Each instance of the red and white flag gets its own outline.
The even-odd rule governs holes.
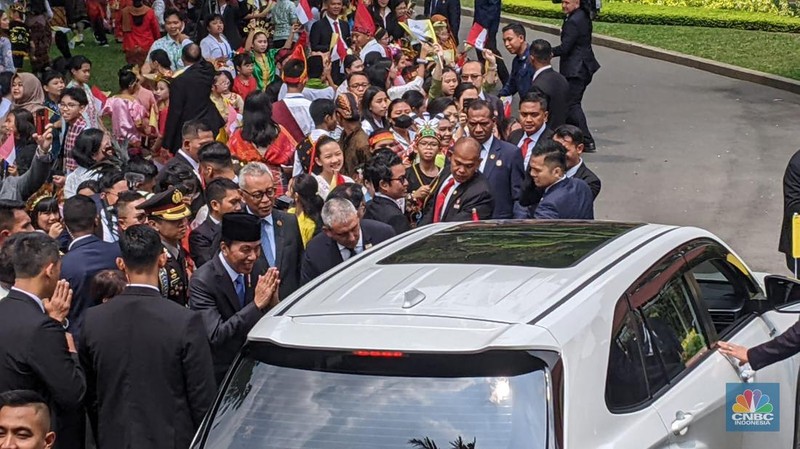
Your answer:
[[[107,93],[102,91],[96,86],[91,86],[91,90],[93,98],[89,100],[93,101],[97,111],[102,111],[103,108],[106,102],[108,97]]]
[[[228,136],[232,136],[238,126],[239,120],[239,115],[233,106],[228,105],[228,112],[226,120],[226,131]]]
[[[484,50],[484,46],[488,36],[488,31],[486,29],[476,22],[471,28],[466,40],[466,43],[477,49],[482,51]]]
[[[500,99],[504,108],[504,113],[506,118],[507,118],[511,117],[512,107],[512,103],[513,97],[511,96],[503,96],[505,97],[500,97]]]
[[[313,17],[312,10],[308,0],[300,0],[295,10],[295,13],[300,24],[304,25],[310,21]]]
[[[332,36],[331,43],[331,62],[342,61],[340,67],[343,74],[344,66],[344,60],[346,57],[348,48],[343,39],[339,35],[338,33],[334,32]]]
[[[9,165],[13,165],[16,159],[15,144],[14,138],[13,134],[9,134],[6,140],[0,146],[0,159],[3,159]]]

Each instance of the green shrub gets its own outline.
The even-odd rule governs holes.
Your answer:
[[[649,5],[689,7],[698,7],[711,9],[732,10],[748,12],[756,12],[784,16],[798,16],[798,8],[787,0],[614,0],[619,2]]]
[[[605,2],[597,21],[603,22],[660,25],[677,25],[781,32],[800,33],[800,18],[781,16],[764,13],[675,6],[664,6],[617,2]],[[537,0],[505,0],[503,4],[503,11],[513,14],[553,18],[564,18],[560,6],[549,1]]]

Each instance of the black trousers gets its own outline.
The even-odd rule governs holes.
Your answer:
[[[569,86],[568,99],[567,123],[579,127],[584,134],[584,142],[587,143],[594,141],[588,126],[585,114],[582,108],[582,101],[584,93],[587,87],[591,82],[592,78],[592,74],[587,72],[580,77],[571,77],[567,78]]]
[[[94,36],[98,44],[106,44],[108,43],[106,35],[106,30],[104,25],[103,20],[98,18],[91,24]]]

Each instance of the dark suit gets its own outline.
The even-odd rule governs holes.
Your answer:
[[[193,275],[190,282],[190,308],[197,311],[202,315],[207,337],[211,345],[216,380],[220,383],[238,352],[246,341],[247,334],[264,314],[253,302],[255,288],[258,278],[253,274],[245,276],[245,306],[241,307],[234,284],[218,255],[201,267]]]
[[[390,225],[398,235],[411,229],[410,224],[406,216],[400,209],[396,202],[389,198],[381,196],[375,196],[367,205],[365,213],[363,218],[378,221]]]
[[[490,48],[497,54],[496,38],[499,28],[501,9],[501,0],[476,0],[474,4],[474,22],[478,23],[488,31],[485,48]],[[499,63],[502,58],[498,58]]]
[[[787,266],[790,271],[794,271],[794,259],[792,259],[792,216],[796,213],[800,213],[800,149],[791,158],[785,170],[783,181],[783,188],[784,210],[778,249],[786,255]]]
[[[525,52],[520,56],[515,56],[512,61],[512,70],[509,78],[498,94],[499,97],[510,96],[518,93],[520,99],[526,96],[531,89],[532,84],[532,80],[535,70],[530,60],[530,46],[526,46]]]
[[[106,242],[94,235],[90,235],[77,241],[63,258],[62,263],[61,278],[68,281],[73,292],[73,296],[68,318],[69,322],[68,331],[73,334],[76,341],[79,339],[81,327],[86,309],[95,305],[91,300],[90,293],[93,277],[100,271],[110,269],[117,269],[116,260],[120,255],[119,244]]]
[[[280,277],[279,298],[283,300],[300,287],[301,283],[300,273],[303,250],[303,243],[296,216],[273,208],[272,212],[275,248],[275,258]],[[270,267],[263,250],[253,270],[253,274],[262,275]]]
[[[568,122],[581,128],[587,141],[592,141],[592,139],[581,104],[586,87],[590,84],[594,73],[598,71],[600,66],[596,59],[591,46],[592,24],[588,14],[582,9],[577,9],[567,16],[562,27],[561,36],[561,44],[553,49],[553,55],[561,58],[559,67],[561,73],[567,80],[569,85],[568,114]]]
[[[522,156],[522,149],[519,145],[527,133],[522,129],[517,129],[511,133],[505,141],[519,148],[520,153]],[[537,141],[527,150],[531,152],[537,143],[550,139],[551,139],[554,133],[552,129],[549,125],[549,120],[544,126],[544,130]],[[523,169],[526,173],[529,171],[529,167],[524,167],[524,156],[523,159]]]
[[[386,29],[387,33],[391,36],[391,40],[395,41],[402,38],[406,35],[405,29],[400,26],[397,18],[394,12],[390,12],[386,17]]]
[[[166,123],[166,129],[163,146],[167,148],[174,154],[182,145],[182,125],[189,120],[198,120],[202,122],[215,132],[224,126],[225,122],[210,98],[211,88],[216,71],[210,63],[204,60],[189,67],[172,81],[170,89],[170,107]]]
[[[501,219],[512,218],[514,202],[518,201],[524,179],[523,160],[519,149],[515,146],[494,137],[486,157],[483,173],[490,185],[494,203],[494,210],[492,218]]]
[[[536,187],[530,175],[527,175],[524,182],[520,199],[520,204],[528,209],[529,213],[529,217],[532,217],[536,208],[541,200],[544,189]],[[588,168],[584,162],[580,166],[573,177],[582,180],[588,184],[595,200],[599,194],[601,189],[601,181],[592,170]]]
[[[323,13],[321,18],[312,25],[309,35],[309,43],[311,51],[323,52],[330,53],[331,46],[331,42],[334,30],[325,13]],[[338,23],[341,37],[345,43],[349,46],[351,41],[351,34],[350,27],[347,21],[338,19]],[[331,74],[336,84],[340,84],[344,81],[344,76],[341,72],[340,67],[342,61],[334,61],[331,67]]]
[[[323,232],[316,235],[309,242],[302,262],[301,277],[302,284],[305,284],[344,261],[337,243]],[[395,236],[394,230],[389,225],[367,219],[362,219],[360,225],[364,250],[368,250],[371,246],[376,245]]]
[[[84,374],[75,355],[69,353],[64,330],[62,326],[43,312],[41,307],[31,298],[21,291],[11,290],[7,296],[0,301],[0,392],[19,389],[32,390],[41,394],[53,408],[56,419],[54,430],[58,432],[57,448],[83,448],[83,428],[76,428],[74,421],[76,415],[82,416],[81,405],[86,389]]]
[[[757,370],[777,362],[793,356],[800,351],[800,322],[795,322],[790,328],[780,335],[769,341],[749,349],[747,353],[748,360],[753,370]]]
[[[217,248],[213,244],[220,234],[221,228],[220,224],[215,224],[209,217],[199,226],[190,232],[189,239],[189,249],[190,255],[196,267],[201,267],[215,255]]]
[[[451,195],[449,201],[442,206],[443,212],[440,222],[450,222],[469,221],[473,220],[473,208],[477,213],[480,220],[492,218],[495,205],[490,184],[485,176],[478,171],[473,177],[464,183],[457,186]],[[442,174],[442,183],[439,189],[428,203],[422,219],[420,225],[433,223],[436,199],[448,181],[450,174],[446,167]]]
[[[161,170],[162,173],[167,171],[178,165],[185,167],[194,172],[194,168],[187,156],[177,151],[174,156],[175,157],[170,158]],[[199,189],[199,194],[192,202],[190,207],[193,217],[206,203],[206,201],[204,193],[202,189],[202,181],[196,174],[197,181],[197,185]]]
[[[589,220],[594,219],[593,210],[593,198],[591,190],[585,182],[579,179],[573,178],[566,178],[552,185],[544,193],[541,200],[535,210],[533,217],[537,219],[578,219]]]
[[[139,448],[168,449],[187,448],[214,398],[216,387],[210,350],[200,314],[165,300],[155,288],[129,286],[122,293],[106,303],[87,311],[81,341],[80,360],[87,373],[87,407],[100,449],[111,448]]]
[[[566,123],[568,110],[569,83],[565,77],[551,68],[548,68],[540,73],[532,82],[532,89],[537,90],[546,96],[548,100],[548,112],[549,114],[547,123],[550,128],[555,129]]]
[[[429,18],[436,14],[442,15],[446,17],[454,37],[458,42],[461,16],[461,7],[460,0],[425,0],[424,5],[424,15]]]

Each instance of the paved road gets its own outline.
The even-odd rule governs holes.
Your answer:
[[[596,46],[594,50],[602,68],[595,76],[584,99],[584,108],[598,147],[598,153],[587,155],[586,161],[603,181],[603,189],[595,205],[597,219],[628,220],[696,226],[710,230],[730,244],[754,270],[788,274],[777,246],[782,210],[782,175],[789,158],[800,146],[800,129],[796,126],[800,112],[800,96],[768,87],[724,77],[681,66]],[[543,37],[557,46],[558,36],[528,31],[529,40]],[[472,17],[465,17],[461,25],[462,42],[472,23]],[[502,53],[510,65],[511,58],[503,48]]]

